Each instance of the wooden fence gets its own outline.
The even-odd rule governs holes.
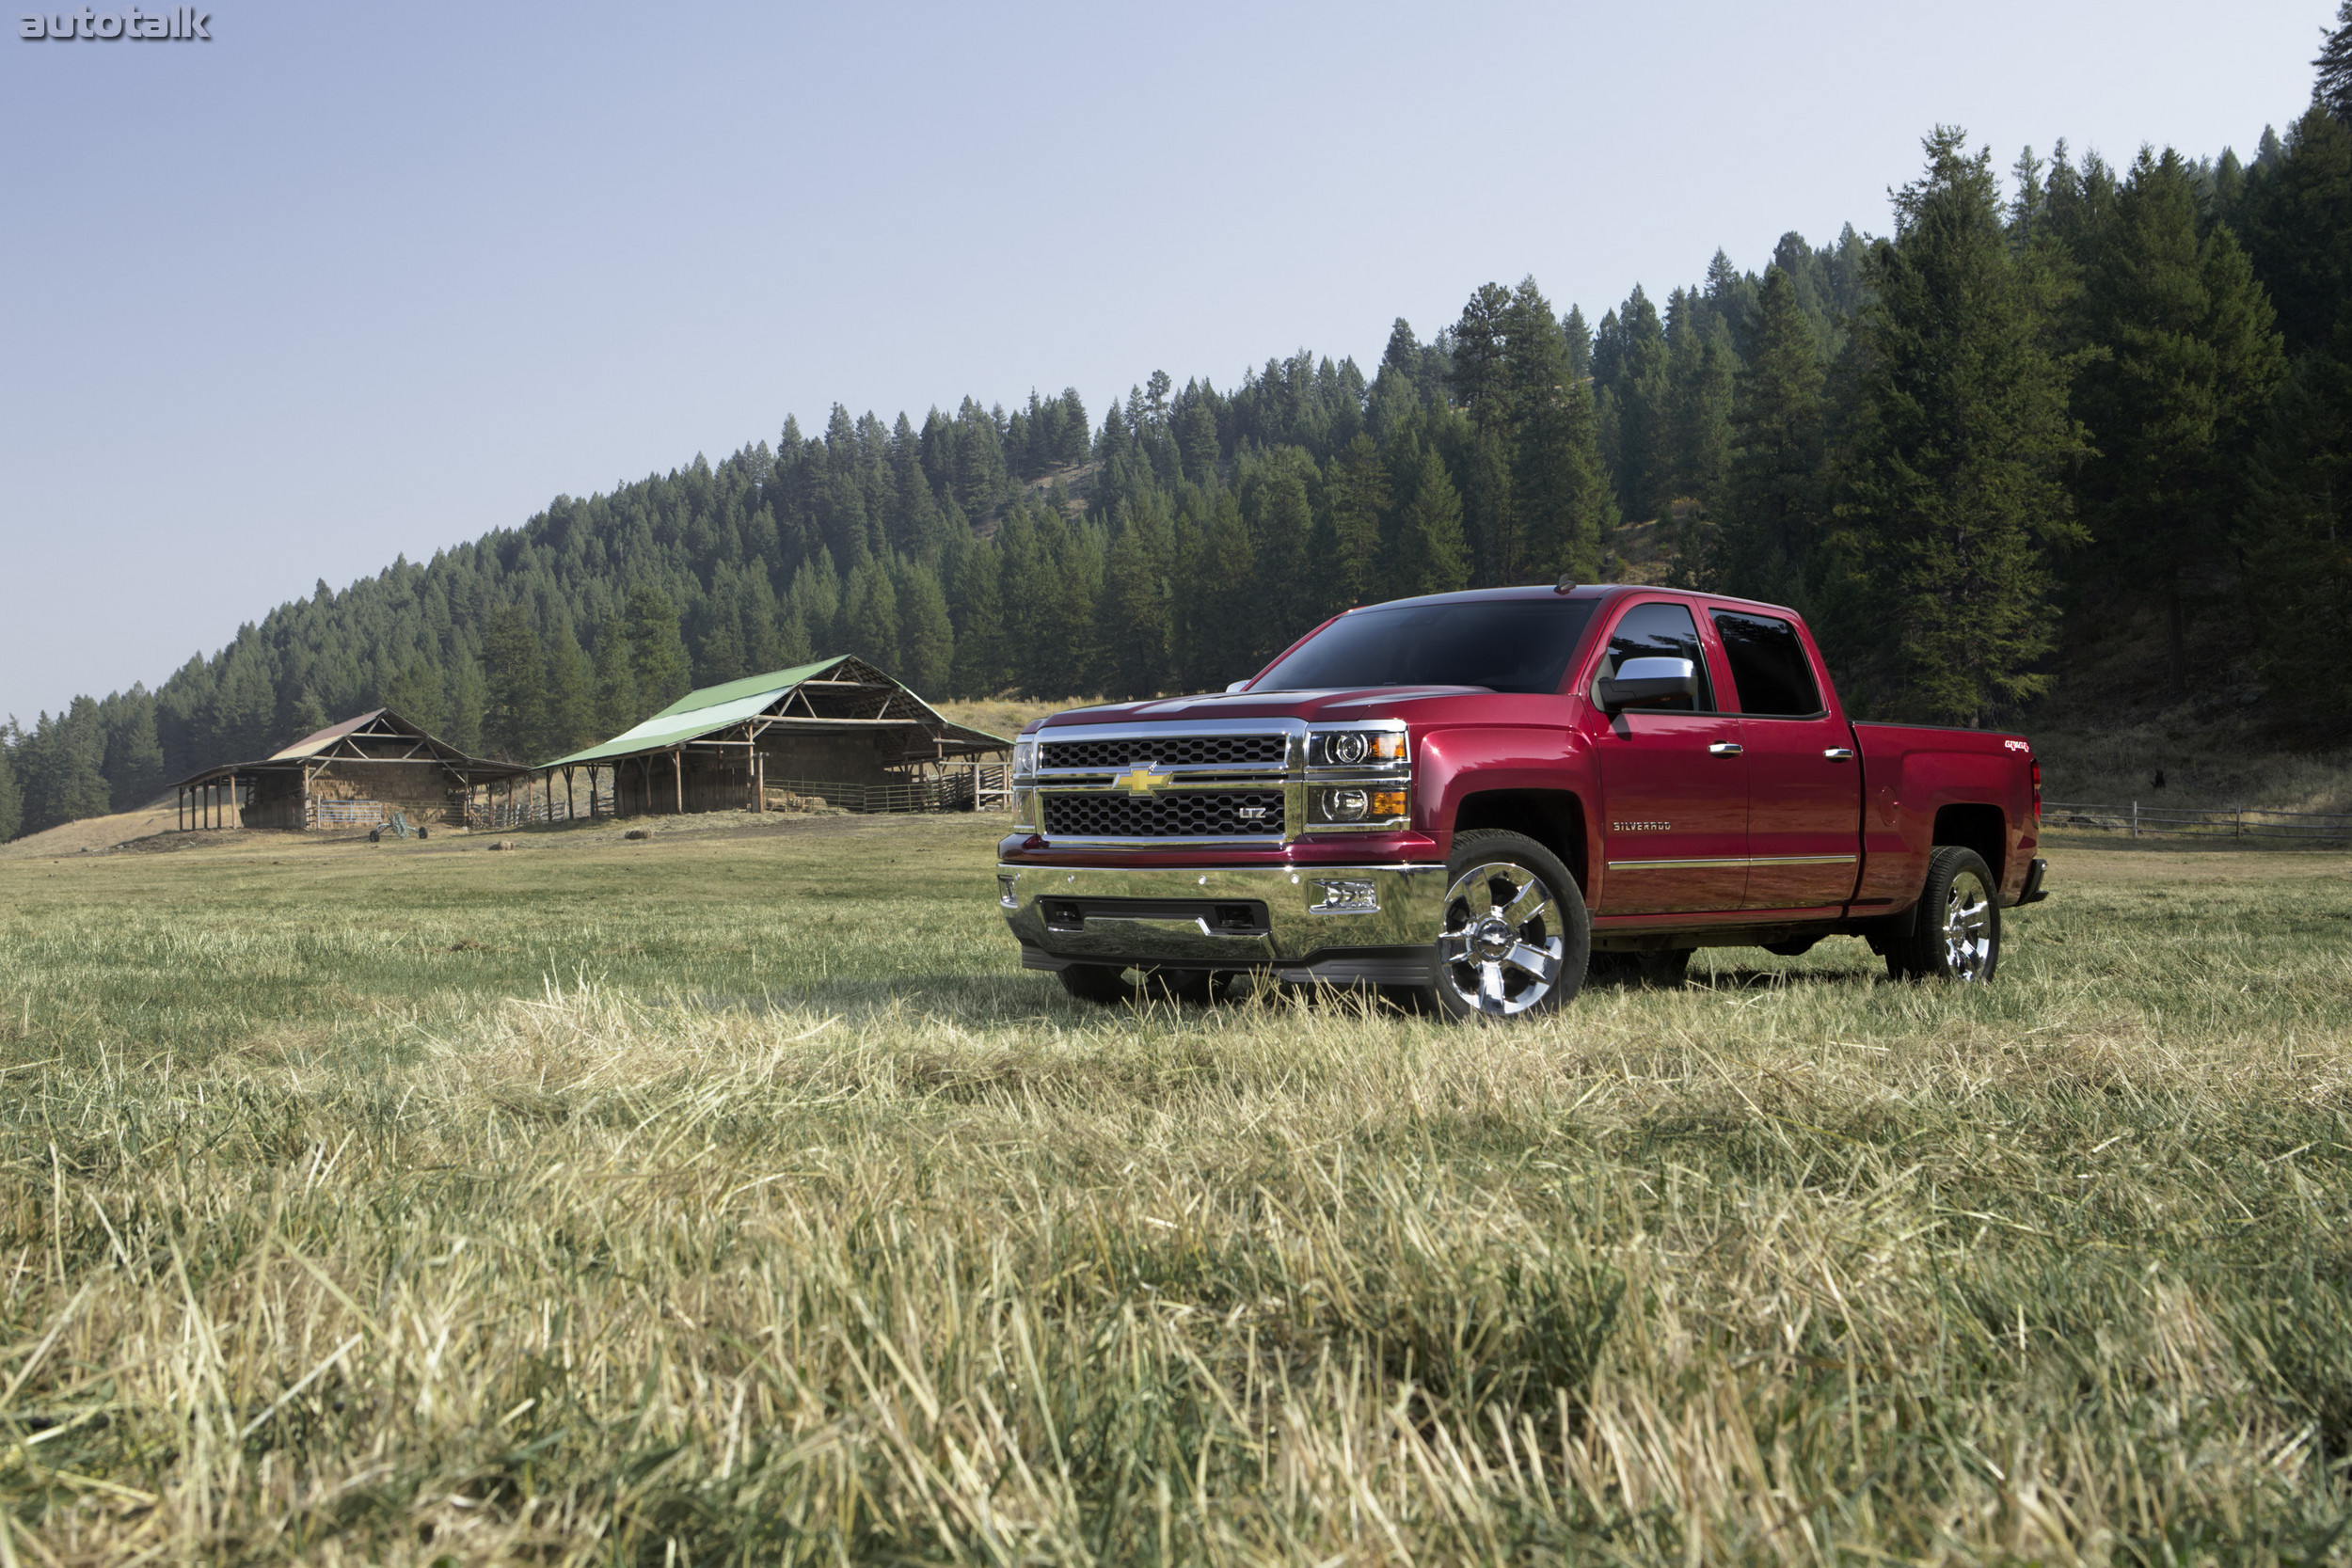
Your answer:
[[[2136,801],[2123,805],[2044,802],[2041,821],[2045,832],[2086,832],[2126,835],[2131,838],[2180,837],[2278,843],[2297,842],[2315,847],[2352,845],[2352,815],[2298,813],[2254,808],[2208,809],[2154,807]]]
[[[765,784],[771,799],[780,792],[806,800],[858,813],[911,813],[1009,810],[1010,797],[1003,767],[959,770],[937,775],[876,784],[769,778]]]

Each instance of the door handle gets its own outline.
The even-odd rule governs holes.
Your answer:
[[[1741,744],[1731,742],[1717,742],[1709,744],[1708,748],[1709,754],[1719,756],[1737,756],[1742,753]]]
[[[1825,759],[1835,762],[1844,762],[1853,760],[1855,753],[1850,748],[1828,748],[1822,753]]]

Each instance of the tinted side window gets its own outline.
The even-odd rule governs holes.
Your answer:
[[[1749,715],[1811,717],[1824,711],[1818,687],[1799,635],[1791,623],[1776,618],[1719,610],[1710,612],[1730,665],[1741,711]]]
[[[1698,674],[1699,696],[1695,710],[1677,698],[1670,710],[1712,712],[1715,708],[1706,659],[1692,615],[1686,607],[1667,602],[1638,605],[1623,614],[1612,633],[1603,673],[1613,677],[1624,660],[1639,657],[1676,657],[1692,660]]]

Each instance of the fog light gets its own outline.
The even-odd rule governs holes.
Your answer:
[[[1310,883],[1315,891],[1314,900],[1310,904],[1310,912],[1377,912],[1379,907],[1375,883],[1368,880],[1317,879]]]
[[[1326,818],[1337,822],[1363,821],[1370,808],[1370,795],[1366,790],[1359,788],[1343,788],[1327,791],[1325,800]]]

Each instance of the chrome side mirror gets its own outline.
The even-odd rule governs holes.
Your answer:
[[[1657,706],[1680,696],[1690,707],[1695,707],[1699,689],[1695,661],[1679,657],[1647,657],[1623,660],[1614,677],[1601,676],[1594,684],[1595,702],[1605,711],[1613,714],[1626,708]]]

